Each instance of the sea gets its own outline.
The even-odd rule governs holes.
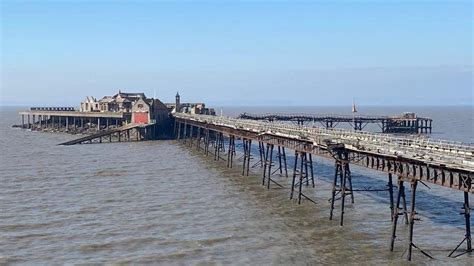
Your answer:
[[[304,193],[313,199],[316,204],[304,199],[301,204],[289,199],[291,179],[278,175],[273,178],[285,187],[272,186],[269,190],[261,184],[261,167],[252,167],[249,176],[241,176],[241,163],[237,160],[234,168],[228,169],[224,161],[215,162],[213,158],[174,140],[93,144],[62,146],[56,144],[78,137],[68,134],[35,132],[11,127],[21,122],[18,112],[25,107],[0,107],[0,264],[45,265],[84,264],[231,265],[315,265],[319,264],[392,265],[406,264],[405,258],[408,245],[408,227],[402,220],[399,224],[394,252],[389,251],[391,224],[388,192],[355,192],[355,204],[346,204],[344,226],[339,226],[339,203],[336,204],[334,220],[329,221],[331,179],[334,173],[334,161],[315,157],[314,167],[316,187],[304,187]],[[429,258],[415,248],[412,259],[415,264],[443,265],[447,264],[474,265],[473,254],[452,258],[446,257],[465,236],[465,225],[462,213],[463,192],[428,184],[418,186],[416,206],[418,219],[414,226],[414,244],[434,258]],[[359,115],[398,115],[405,111],[433,118],[433,133],[428,137],[470,143],[474,142],[474,107],[418,107],[410,106],[396,107],[358,106]],[[227,116],[235,116],[242,112],[255,113],[316,113],[351,114],[351,107],[287,107],[283,106],[237,107],[216,107],[217,114]],[[354,189],[369,189],[386,188],[388,174],[351,166]],[[242,144],[237,144],[237,159],[242,153]],[[368,126],[367,130],[380,132],[380,128]],[[252,165],[256,162],[257,153],[255,149]],[[290,164],[293,158],[288,150]]]

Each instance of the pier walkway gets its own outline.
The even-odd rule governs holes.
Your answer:
[[[236,150],[235,140],[241,139],[243,144],[243,154],[242,175],[249,175],[250,160],[255,158],[251,155],[252,141],[258,143],[259,159],[256,164],[262,166],[262,183],[270,189],[270,184],[278,184],[274,178],[275,172],[288,176],[286,149],[294,150],[294,158],[290,199],[296,198],[299,204],[304,199],[314,202],[302,189],[303,185],[315,187],[312,156],[326,157],[335,161],[335,167],[330,200],[331,204],[329,218],[333,220],[336,201],[340,202],[340,225],[343,225],[346,199],[350,197],[350,202],[354,203],[354,191],[362,191],[353,188],[350,164],[388,173],[387,189],[390,199],[390,210],[392,222],[392,235],[389,248],[393,252],[399,216],[404,216],[410,227],[408,239],[407,259],[411,260],[413,247],[419,250],[425,255],[430,256],[413,243],[413,229],[416,218],[415,204],[417,185],[429,183],[464,193],[463,215],[465,219],[465,237],[449,256],[456,256],[472,251],[469,197],[474,191],[474,145],[449,141],[433,140],[416,136],[408,136],[400,137],[387,134],[338,129],[317,128],[278,122],[272,122],[201,115],[174,113],[176,137],[190,146],[203,151],[207,155],[214,153],[214,160],[227,160],[227,167],[233,167]],[[410,209],[406,205],[405,184],[409,184],[411,194]],[[394,195],[393,175],[397,176],[398,194]],[[461,253],[457,252],[464,242],[467,248]],[[227,159],[221,157],[225,152]]]
[[[59,144],[60,145],[70,145],[90,143],[94,143],[111,142],[115,141],[117,142],[137,140],[137,141],[147,139],[150,131],[146,129],[149,126],[154,124],[136,124],[132,123],[120,127],[98,132],[90,135],[73,140]]]
[[[432,129],[432,119],[423,117],[418,117],[412,113],[399,116],[377,116],[371,115],[364,116],[358,115],[354,116],[348,115],[324,114],[293,114],[277,113],[257,114],[241,113],[238,118],[252,120],[271,121],[290,121],[302,125],[310,123],[319,123],[326,128],[335,128],[337,125],[342,123],[349,124],[352,129],[361,131],[369,124],[375,124],[379,126],[383,133],[407,133],[412,134],[427,133],[431,133]]]

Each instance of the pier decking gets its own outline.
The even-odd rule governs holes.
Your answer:
[[[139,141],[145,139],[150,139],[150,136],[151,130],[147,130],[147,128],[154,124],[136,124],[132,123],[116,128],[104,131],[99,132],[94,134],[77,139],[62,143],[59,145],[71,145],[87,143],[95,143],[110,142],[117,141],[115,142],[130,141],[134,140]]]
[[[335,202],[340,201],[340,224],[343,226],[346,200],[348,196],[354,204],[354,191],[361,191],[353,188],[353,181],[350,169],[350,164],[388,173],[387,189],[390,199],[390,210],[392,222],[392,235],[389,248],[393,252],[399,216],[405,216],[409,222],[408,250],[407,259],[411,260],[413,247],[418,248],[413,242],[413,229],[416,218],[415,204],[417,185],[429,183],[464,193],[463,215],[465,219],[465,237],[449,256],[453,255],[463,243],[467,244],[464,252],[472,252],[469,197],[474,191],[474,146],[470,144],[427,139],[414,136],[398,137],[391,135],[336,129],[317,128],[276,122],[271,123],[260,121],[200,115],[177,114],[175,116],[175,127],[177,139],[185,142],[191,147],[204,150],[206,156],[213,152],[215,160],[227,160],[227,167],[233,167],[236,148],[235,141],[241,139],[243,144],[243,154],[242,175],[249,175],[252,141],[258,142],[259,160],[256,164],[262,167],[262,181],[269,189],[271,184],[278,184],[273,177],[272,167],[279,167],[275,170],[288,177],[288,169],[285,149],[293,149],[295,158],[293,168],[290,199],[296,198],[299,204],[303,199],[314,201],[302,192],[303,185],[315,187],[312,156],[321,156],[335,161],[335,169],[331,195],[330,220],[334,218]],[[411,186],[411,206],[407,208],[405,198],[405,183]],[[397,175],[398,193],[394,195],[393,175]],[[227,151],[227,159],[220,156]]]
[[[318,123],[327,128],[334,128],[339,124],[345,123],[350,125],[352,129],[361,131],[369,124],[374,124],[378,125],[383,133],[407,133],[411,134],[428,133],[432,133],[432,119],[423,117],[409,116],[363,116],[359,115],[355,116],[345,115],[326,114],[322,115],[314,114],[288,114],[280,113],[256,114],[242,113],[238,118],[254,120],[272,121],[290,121],[302,125],[310,123]]]
[[[129,113],[117,112],[80,112],[72,110],[66,111],[49,110],[52,108],[31,108],[31,110],[19,112],[21,119],[21,128],[25,128],[34,130],[49,131],[62,131],[72,133],[94,133],[103,129],[108,129],[112,126],[118,127],[131,122],[131,116]]]

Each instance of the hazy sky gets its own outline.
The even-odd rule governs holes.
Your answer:
[[[184,101],[201,101],[221,105],[350,105],[354,97],[360,105],[440,105],[473,104],[473,7],[471,1],[274,1],[209,1],[205,2],[121,1],[1,1],[1,104],[76,105],[87,95],[99,97],[113,94],[120,88],[124,91],[142,91],[151,97],[154,93],[165,101],[172,101],[178,89]]]

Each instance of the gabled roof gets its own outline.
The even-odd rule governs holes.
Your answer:
[[[98,101],[102,103],[106,102],[104,103],[109,103],[115,101],[114,98],[113,98],[110,96],[106,96],[104,97],[100,100]]]
[[[86,102],[90,103],[97,102],[96,98],[95,98],[92,96],[86,96],[85,100],[83,101]]]
[[[138,104],[139,103],[143,103],[149,106],[150,106],[150,103],[145,100],[144,98],[141,98],[137,100],[134,104],[134,106]]]

